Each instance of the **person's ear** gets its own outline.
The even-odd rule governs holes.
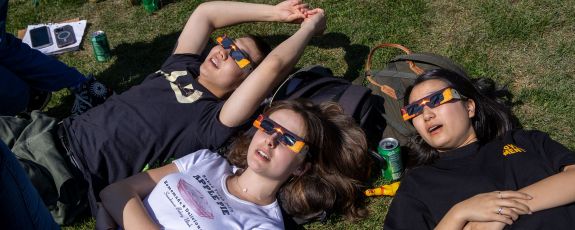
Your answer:
[[[309,162],[305,162],[301,164],[293,173],[294,176],[301,176],[305,174],[311,167],[311,163]]]
[[[467,109],[468,113],[468,117],[471,118],[473,118],[475,115],[475,108],[476,110],[475,101],[472,99],[467,99],[466,104]]]

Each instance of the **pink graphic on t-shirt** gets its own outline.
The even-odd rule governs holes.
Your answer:
[[[196,189],[190,184],[184,180],[179,179],[177,186],[178,190],[182,196],[185,202],[195,211],[197,215],[211,219],[215,218],[207,201],[201,193],[201,192]]]

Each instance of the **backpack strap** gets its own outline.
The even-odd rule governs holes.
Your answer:
[[[388,47],[400,49],[408,55],[412,53],[408,48],[399,44],[389,43],[385,43],[377,46],[372,49],[369,54],[367,59],[365,72],[366,74],[366,78],[370,83],[379,87],[382,92],[393,98],[397,100],[397,95],[394,89],[386,85],[379,84],[374,80],[372,76],[371,65],[373,55],[377,49]],[[423,73],[423,69],[419,68],[413,61],[406,60],[410,68],[414,73],[418,75]]]
[[[299,75],[304,74],[312,74],[317,75],[318,78],[326,77],[330,77],[333,76],[331,69],[325,67],[320,65],[311,65],[300,69],[287,77],[276,89],[272,96],[267,99],[266,100],[263,104],[271,105],[278,95],[278,93],[281,95],[282,90],[286,90],[287,85],[293,78],[297,78]],[[298,97],[301,96],[301,92],[298,96]],[[291,96],[290,96],[290,98],[295,98]],[[282,99],[286,99],[284,98],[279,98]]]
[[[412,61],[426,63],[440,67],[440,68],[449,70],[454,72],[462,76],[469,78],[465,70],[460,66],[454,62],[447,58],[439,55],[428,53],[409,53],[405,55],[400,55],[391,60],[390,62],[401,61]]]

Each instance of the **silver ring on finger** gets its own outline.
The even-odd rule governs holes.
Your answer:
[[[497,211],[497,214],[500,215],[502,214],[503,208],[504,207],[499,207]]]

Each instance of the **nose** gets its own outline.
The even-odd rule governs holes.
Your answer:
[[[222,47],[221,46],[218,52],[218,53],[220,56],[220,57],[222,60],[226,60],[228,58],[230,50],[226,49],[225,49]]]
[[[430,119],[435,117],[435,115],[433,111],[433,109],[426,105],[424,105],[423,108],[422,117],[423,115],[424,120],[429,121],[427,120],[431,120]]]
[[[268,147],[273,148],[275,148],[277,146],[278,142],[279,135],[278,133],[274,133],[270,135],[269,135],[266,140]]]

